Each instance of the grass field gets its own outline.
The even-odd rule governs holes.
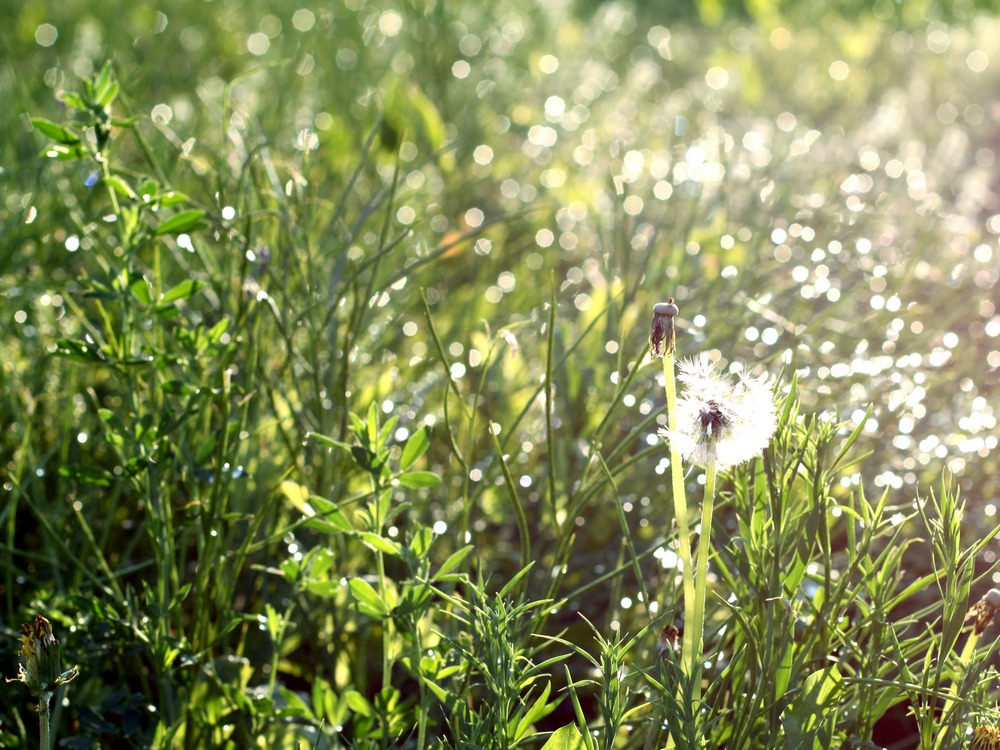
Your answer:
[[[165,6],[106,2],[12,5],[1,33],[0,226],[0,459],[0,671],[9,679],[41,669],[41,684],[0,683],[0,746],[34,748],[48,723],[55,746],[71,748],[919,748],[1000,747],[994,662],[997,562],[1000,219],[1000,21],[987,4],[680,3],[664,13],[623,3],[397,3],[289,4],[249,0],[189,0]],[[654,305],[675,299],[677,352],[663,360],[649,346]],[[736,384],[678,383],[670,375],[701,352]],[[40,614],[51,624],[62,664],[38,663],[54,646],[21,633]],[[762,449],[727,468],[721,441],[732,433]],[[773,398],[774,417],[741,397],[750,371]],[[66,686],[52,680],[70,666],[79,671]],[[709,446],[681,456],[686,438]]]

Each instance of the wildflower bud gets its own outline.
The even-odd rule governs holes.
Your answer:
[[[994,589],[990,589],[981,600],[968,609],[965,621],[974,620],[974,632],[977,636],[982,634],[994,619],[997,613],[1000,612],[1000,590]]]
[[[680,311],[671,296],[666,303],[659,303],[654,306],[650,337],[650,345],[653,354],[661,357],[671,353],[675,350],[676,341],[674,319]]]
[[[34,623],[22,625],[22,643],[19,654],[21,660],[18,677],[11,681],[20,681],[24,683],[33,697],[42,697],[53,692],[58,685],[66,683],[73,679],[78,673],[75,668],[61,673],[59,646],[52,632],[51,625],[47,619],[37,614]]]
[[[678,653],[680,644],[680,632],[673,624],[666,624],[662,630],[658,638],[658,643],[656,649],[657,654],[662,657],[669,652]]]

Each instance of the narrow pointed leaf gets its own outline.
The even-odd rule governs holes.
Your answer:
[[[175,286],[164,294],[160,300],[160,304],[165,304],[173,302],[177,300],[191,298],[196,294],[205,286],[205,282],[188,279]]]
[[[56,123],[43,118],[31,118],[31,122],[34,127],[45,136],[58,143],[68,145],[76,144],[80,142],[80,138],[75,132]]]
[[[388,613],[388,609],[382,599],[373,587],[368,582],[361,578],[350,578],[349,585],[352,594],[359,607],[362,612],[377,617],[385,617]]]

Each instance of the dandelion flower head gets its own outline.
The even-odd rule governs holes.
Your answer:
[[[685,459],[702,466],[714,465],[721,470],[747,461],[761,454],[768,445],[776,427],[776,418],[771,386],[765,375],[746,371],[735,375],[719,373],[706,351],[697,356],[679,363],[678,380],[684,384],[683,396],[678,399],[676,429],[659,431]]]

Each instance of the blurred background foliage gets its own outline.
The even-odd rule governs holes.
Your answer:
[[[335,459],[303,442],[310,430],[347,440],[349,411],[397,415],[400,442],[423,423],[434,425],[429,467],[445,477],[406,511],[443,534],[442,557],[457,549],[466,530],[500,581],[518,568],[518,537],[486,424],[495,425],[527,507],[539,561],[557,562],[561,526],[578,527],[565,591],[614,566],[622,549],[610,487],[595,479],[594,453],[607,460],[638,541],[654,541],[668,520],[666,454],[654,431],[664,420],[658,369],[644,356],[651,305],[673,295],[681,308],[681,356],[712,348],[724,359],[759,363],[786,381],[797,373],[804,411],[866,424],[857,448],[870,454],[862,472],[841,476],[839,490],[889,491],[902,508],[950,471],[969,504],[966,521],[972,531],[989,527],[1000,503],[996,413],[1000,360],[997,151],[1000,147],[1000,36],[996,2],[551,2],[269,2],[262,0],[185,0],[162,5],[118,2],[5,3],[0,36],[5,107],[0,110],[0,378],[0,454],[4,467],[4,622],[9,630],[28,604],[82,582],[45,561],[58,558],[48,534],[80,535],[73,514],[101,506],[105,491],[60,476],[60,466],[113,466],[94,406],[114,404],[116,387],[106,374],[51,356],[57,339],[82,336],[89,310],[75,295],[81,277],[99,275],[87,252],[106,238],[104,194],[93,190],[89,164],[45,160],[28,114],[61,121],[66,115],[54,96],[112,59],[122,88],[121,110],[144,118],[116,147],[117,164],[181,190],[209,214],[212,228],[199,236],[170,239],[163,274],[206,281],[209,293],[184,311],[191,326],[233,318],[259,341],[252,358],[235,337],[235,361],[256,369],[250,419],[234,462],[245,468],[237,509],[266,508],[287,478],[338,499],[358,490]],[[141,561],[126,503],[101,531],[113,566]],[[619,597],[608,593],[570,606],[604,622],[627,615]],[[240,595],[252,601],[270,588],[250,579]]]

